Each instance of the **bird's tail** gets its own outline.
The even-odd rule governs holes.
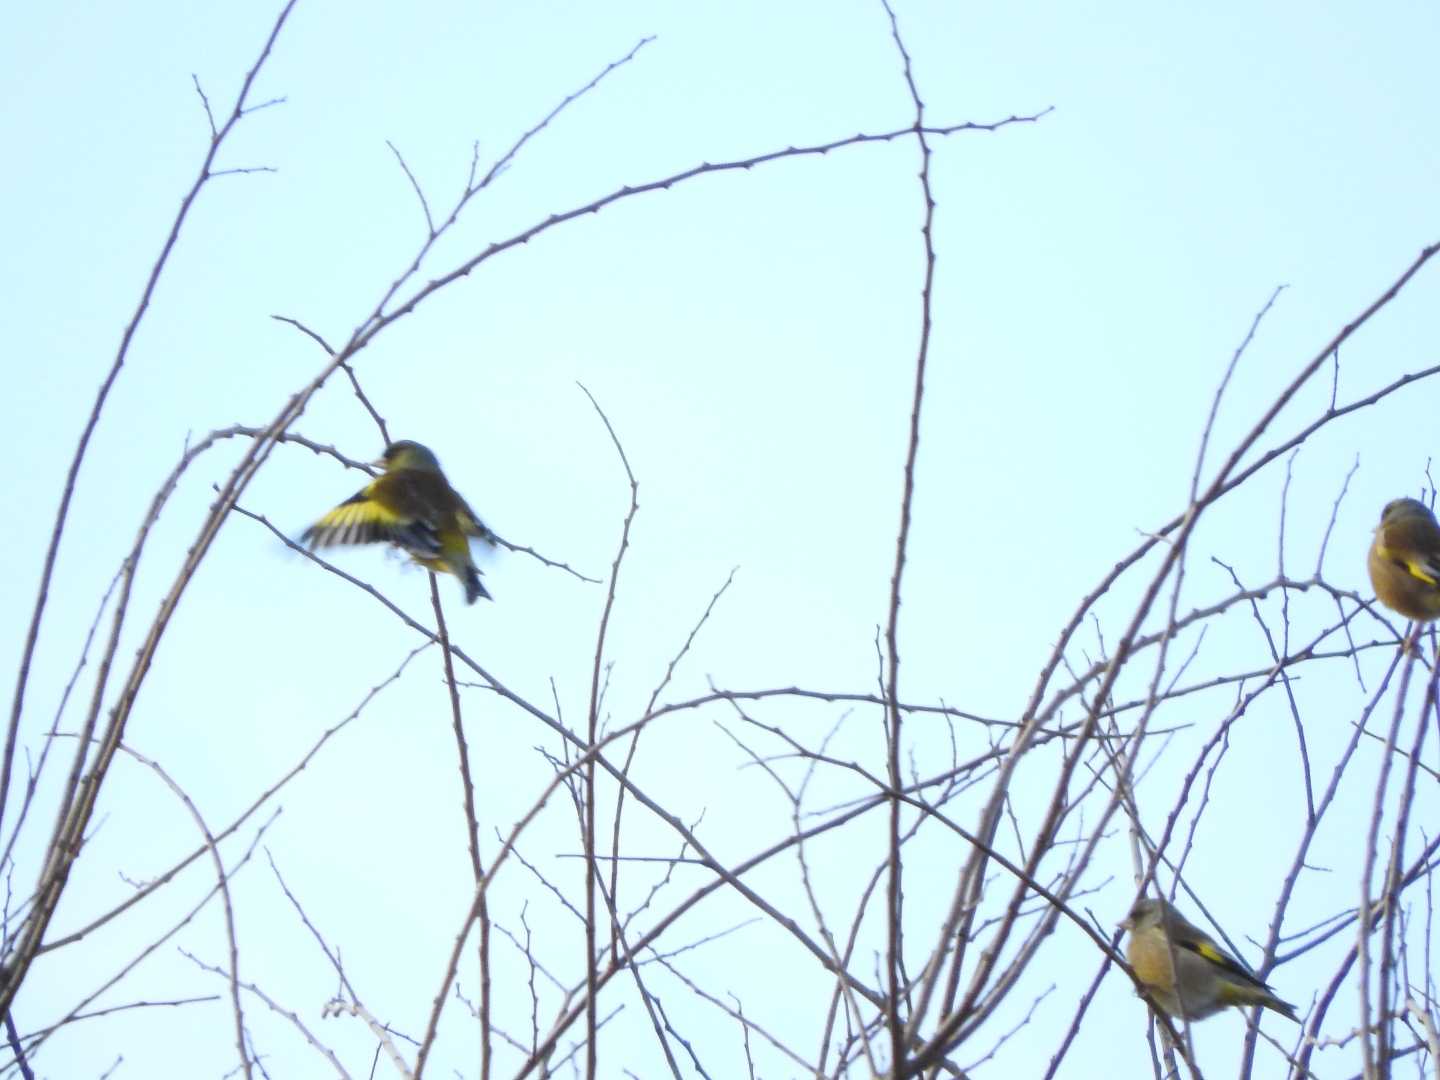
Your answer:
[[[1226,1004],[1243,1006],[1260,1006],[1271,1010],[1297,1023],[1301,1022],[1293,1006],[1276,996],[1266,984],[1248,972],[1237,972],[1241,977],[1226,980],[1226,984],[1221,989],[1221,1000]]]
[[[466,604],[472,604],[479,598],[494,599],[482,584],[478,569],[472,565],[466,565],[461,576],[465,591]]]
[[[1301,1022],[1295,1010],[1294,1006],[1270,993],[1257,1003],[1297,1023]]]
[[[1299,1024],[1300,1019],[1292,1005],[1279,998],[1262,985],[1258,986],[1238,985],[1233,989],[1233,996],[1237,1003],[1248,1006],[1260,1006],[1271,1010]]]

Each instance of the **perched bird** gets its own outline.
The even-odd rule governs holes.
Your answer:
[[[1424,622],[1440,618],[1440,528],[1432,511],[1415,498],[1400,498],[1385,505],[1368,554],[1368,571],[1379,601],[1407,618]]]
[[[471,536],[494,545],[494,537],[447,481],[434,454],[425,446],[404,439],[388,445],[377,465],[384,467],[383,474],[307,528],[301,539],[313,548],[344,544],[389,542],[431,570],[453,573],[463,582],[467,604],[481,597],[493,599],[482,583],[470,551]]]
[[[1294,1007],[1275,996],[1268,986],[1164,900],[1141,898],[1121,925],[1130,932],[1126,956],[1153,1004],[1168,1015],[1194,1021],[1204,1019],[1229,1006],[1263,1006],[1299,1023]]]

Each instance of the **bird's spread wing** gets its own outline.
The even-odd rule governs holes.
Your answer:
[[[312,547],[379,542],[393,543],[418,556],[433,557],[441,552],[441,543],[435,529],[428,523],[417,519],[404,510],[389,509],[373,498],[368,487],[334,508],[306,530],[301,539]]]

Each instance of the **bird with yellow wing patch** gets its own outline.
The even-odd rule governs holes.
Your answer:
[[[1424,503],[1412,498],[1399,498],[1385,505],[1368,554],[1368,570],[1377,598],[1388,607],[1412,620],[1428,622],[1440,617],[1440,528],[1433,513]]]
[[[1121,926],[1129,932],[1127,958],[1151,1002],[1167,1015],[1192,1021],[1202,1020],[1230,1006],[1262,1006],[1298,1022],[1294,1008],[1271,991],[1270,987],[1163,899],[1141,898]]]
[[[493,599],[483,585],[471,551],[472,537],[494,546],[496,539],[447,480],[435,455],[425,445],[403,439],[387,446],[378,464],[384,471],[379,477],[319,519],[303,533],[302,540],[314,549],[343,544],[390,543],[411,556],[415,561],[433,571],[451,573],[462,581],[467,604],[481,597]]]

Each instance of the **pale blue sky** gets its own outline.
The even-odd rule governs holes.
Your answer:
[[[898,11],[931,123],[987,122],[1054,109],[1037,123],[935,139],[935,321],[903,627],[903,696],[1013,718],[1078,599],[1148,532],[1182,510],[1210,397],[1260,306],[1287,284],[1234,379],[1214,436],[1212,467],[1302,364],[1440,235],[1435,6],[900,3]],[[612,629],[611,717],[630,722],[714,591],[740,570],[670,695],[788,685],[866,692],[876,685],[875,633],[886,614],[923,274],[916,147],[900,140],[699,178],[548,231],[443,292],[361,352],[356,369],[396,435],[430,444],[462,493],[499,532],[598,576],[609,567],[628,497],[622,470],[577,380],[593,391],[617,429],[640,481],[640,507]],[[242,124],[219,164],[278,171],[217,179],[201,196],[117,385],[82,474],[27,700],[25,727],[37,752],[100,596],[186,439],[229,424],[262,425],[324,362],[314,343],[269,316],[291,315],[339,344],[371,309],[423,239],[420,207],[385,143],[394,141],[439,212],[462,185],[475,140],[486,164],[562,99],[648,34],[657,38],[532,142],[430,257],[423,280],[547,216],[693,166],[906,126],[913,113],[878,3],[347,4],[301,0],[258,84],[257,97],[287,99]],[[224,110],[274,18],[267,5],[89,4],[17,7],[0,42],[5,418],[11,449],[0,655],[18,658],[62,478],[81,424],[209,135],[190,77]],[[228,522],[164,642],[126,741],[162,762],[220,827],[393,669],[418,640],[366,597],[237,517]],[[377,1014],[418,1036],[469,889],[447,703],[429,652],[288,790],[266,842]],[[1305,577],[1346,472],[1359,460],[1325,566],[1331,584],[1368,594],[1362,555],[1380,505],[1420,487],[1434,446],[1435,388],[1424,384],[1329,428],[1299,455],[1290,491],[1288,570]],[[580,723],[602,590],[508,554],[485,566],[495,603],[463,608],[453,581],[441,581],[453,634],[508,686]],[[1239,941],[1261,935],[1296,830],[1290,722],[1279,712],[1244,729],[1224,775],[1230,794],[1199,835],[1191,873]],[[672,716],[641,747],[646,782],[733,860],[788,830],[785,803],[711,722],[719,713]],[[97,1076],[123,1052],[116,1076],[223,1075],[236,1061],[224,1002],[89,1022],[39,1059],[47,1076]],[[55,925],[63,933],[195,844],[194,827],[153,777],[121,761],[100,804],[105,821]],[[368,1043],[357,1021],[318,1019],[335,981],[260,859],[237,879],[243,974],[284,999],[365,1075]],[[759,925],[693,959],[693,971],[811,1049],[829,981],[776,930]],[[1220,506],[1197,533],[1182,610],[1228,593],[1214,553],[1255,584],[1274,576],[1281,465]],[[554,737],[475,691],[466,713],[490,849],[549,774],[533,747]],[[46,1022],[211,884],[200,866],[164,901],[75,953],[38,962],[15,1011],[22,1032]],[[1430,268],[1341,357],[1342,402],[1436,362],[1436,284]],[[362,482],[359,474],[282,446],[241,501],[292,535]],[[139,575],[124,662],[240,445],[202,459],[166,510]],[[1102,1059],[1116,1076],[1149,1076],[1142,1007],[1113,973],[1065,1076]],[[293,429],[360,459],[381,449],[373,424],[336,378]],[[1028,1076],[1050,1056],[1078,989],[1067,981],[992,1067]],[[335,557],[429,623],[426,577],[371,549]],[[115,1001],[224,990],[167,946]],[[911,911],[945,907],[962,851],[936,837],[912,858]],[[1209,632],[1205,672],[1264,666],[1264,642],[1239,612]],[[248,1014],[274,1076],[312,1075],[314,1054],[252,999]],[[821,862],[839,898],[882,850],[879,817]],[[558,798],[526,857],[578,881],[568,809]],[[1339,672],[1347,703],[1329,719],[1329,674],[1301,683],[1323,754],[1354,718],[1353,685]],[[724,1075],[740,1075],[732,1021],[687,1005],[684,1021]],[[1129,900],[1128,851],[1119,832],[1101,863],[1117,880],[1086,904],[1113,923]],[[635,1047],[638,1074],[657,1075],[654,1045],[632,996],[607,1045]],[[474,1074],[473,1046],[454,1007],[431,1075]],[[1197,1050],[1225,1076],[1242,1021],[1228,1016],[1197,1030]],[[529,897],[542,927],[576,938],[524,871],[512,865],[507,917]],[[815,744],[839,712],[793,705],[758,714]],[[858,710],[843,729],[843,755],[879,761],[879,716]],[[1306,423],[1329,399],[1329,374],[1288,408],[1265,447]],[[698,911],[676,944],[749,917],[739,904]],[[1137,577],[1100,605],[1111,644],[1142,584]],[[1281,994],[1303,1004],[1327,966],[1278,971]],[[218,964],[223,939],[213,911],[182,939]],[[633,845],[673,854],[675,840],[633,815]],[[1055,948],[1089,979],[1096,952],[1076,935]],[[1219,697],[1194,707],[1202,739],[1230,704]],[[1331,840],[1344,889],[1355,841],[1341,830]],[[948,738],[920,730],[915,752],[948,760]],[[1334,606],[1310,594],[1293,602],[1317,626]],[[790,864],[756,878],[783,895]],[[1024,1003],[1062,975],[1035,970]]]

